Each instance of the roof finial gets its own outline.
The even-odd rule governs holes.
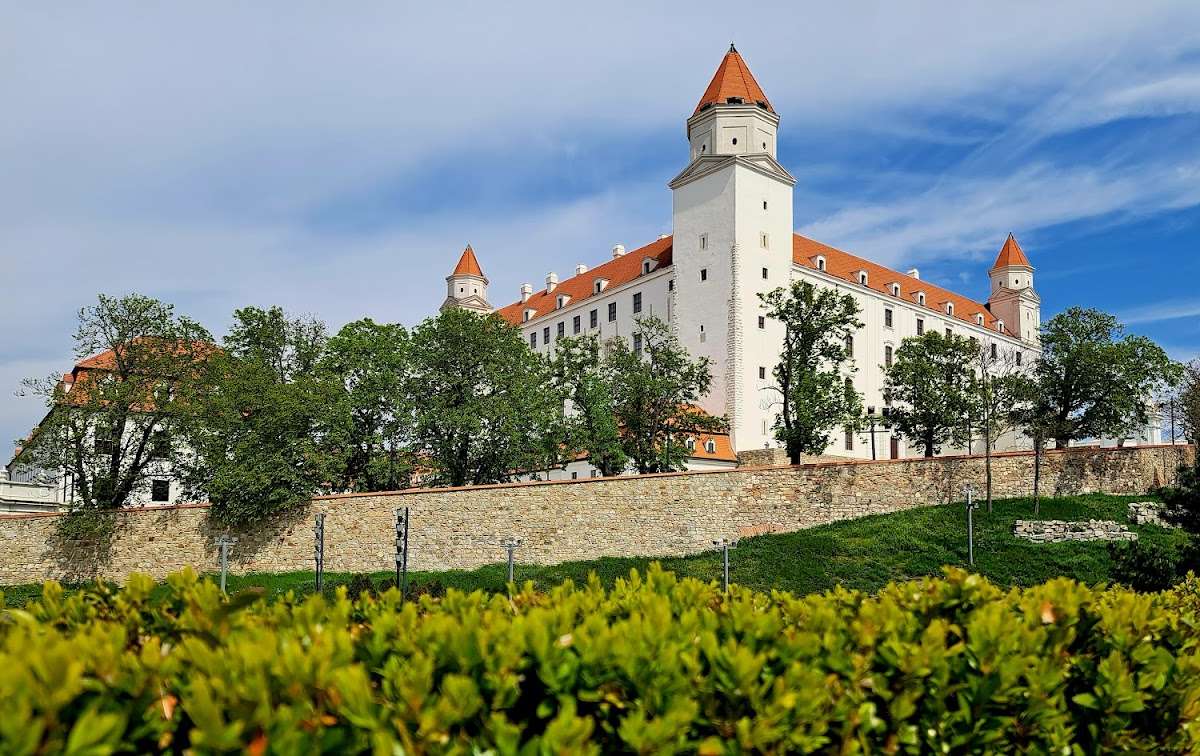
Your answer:
[[[731,42],[729,52],[733,53],[737,53],[735,46],[733,42]]]

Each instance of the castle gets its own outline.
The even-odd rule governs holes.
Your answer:
[[[714,385],[701,407],[729,421],[728,445],[735,454],[778,446],[772,431],[779,408],[772,377],[783,339],[783,325],[766,317],[758,295],[800,280],[852,294],[861,308],[862,328],[849,343],[857,370],[851,378],[871,416],[882,418],[890,401],[883,395],[884,371],[903,339],[936,329],[976,339],[981,347],[1030,365],[1039,353],[1040,303],[1034,287],[1034,269],[1012,234],[1004,241],[989,273],[991,287],[987,302],[980,303],[923,280],[916,269],[901,273],[793,232],[793,190],[796,180],[776,158],[780,117],[732,44],[687,123],[689,163],[668,185],[673,194],[672,233],[631,251],[614,245],[611,259],[593,268],[580,263],[564,281],[549,272],[542,290],[523,283],[518,301],[495,309],[488,300],[488,280],[473,249],[468,246],[449,277],[444,305],[497,314],[520,328],[531,349],[551,354],[556,339],[587,333],[607,338],[631,336],[637,318],[653,315],[668,322],[690,354],[710,360]],[[855,458],[898,458],[918,454],[879,422],[860,432],[838,432],[827,454]],[[1012,437],[999,440],[998,448],[1027,445]]]

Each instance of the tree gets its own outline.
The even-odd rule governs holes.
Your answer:
[[[1123,327],[1114,316],[1092,309],[1074,307],[1055,316],[1043,326],[1041,334],[1042,355],[1037,362],[1034,372],[1043,423],[1057,448],[1065,448],[1073,440],[1111,436],[1123,437],[1133,430],[1145,427],[1149,420],[1149,399],[1164,384],[1178,379],[1180,369],[1156,343],[1146,337],[1125,334]]]
[[[975,402],[977,395],[973,365],[976,355],[976,346],[970,339],[952,334],[944,336],[935,330],[918,337],[905,339],[897,351],[892,366],[885,371],[885,394],[899,404],[892,409],[891,422],[899,435],[923,445],[925,457],[935,456],[942,444],[952,439],[963,428],[964,418],[979,415]]]
[[[211,517],[223,524],[243,527],[296,507],[317,493],[330,490],[336,469],[325,449],[345,445],[344,426],[333,417],[330,409],[344,405],[344,387],[329,373],[319,369],[326,340],[324,325],[317,320],[288,317],[282,309],[247,307],[234,312],[234,322],[218,358],[210,361],[203,388],[196,396],[189,438],[194,453],[187,477],[190,488],[198,494],[207,494],[212,504]]]
[[[145,489],[151,476],[165,475],[186,451],[180,438],[186,399],[213,351],[212,336],[196,322],[175,313],[172,306],[152,298],[134,294],[122,297],[99,296],[97,304],[79,310],[73,350],[79,364],[68,381],[59,375],[43,379],[26,379],[23,390],[45,397],[49,413],[21,449],[22,462],[56,477],[66,474],[69,488],[68,508],[75,512],[111,510],[125,506],[134,492]]]
[[[602,356],[603,346],[599,338],[592,334],[579,337],[568,337],[556,341],[551,371],[559,393],[568,401],[570,409],[565,418],[566,440],[566,453],[586,452],[590,463],[605,477],[617,475],[624,471],[628,462],[628,457],[623,447],[621,430],[616,417],[615,402],[614,373]]]
[[[409,374],[406,380],[406,392],[412,402],[414,451],[430,469],[433,484],[459,486],[507,481],[518,472],[545,469],[561,455],[563,398],[555,392],[546,361],[529,350],[518,330],[495,315],[484,316],[455,307],[427,320],[413,330],[409,348]]]
[[[342,428],[334,438],[341,446],[326,449],[325,453],[334,456],[336,489],[346,491],[379,491],[400,489],[410,486],[414,464],[409,448],[412,423],[412,402],[404,391],[408,371],[408,333],[401,324],[378,324],[367,318],[346,325],[328,341],[318,369],[336,379],[343,387],[340,404],[330,408]]]
[[[858,317],[860,308],[853,296],[826,288],[819,288],[806,281],[795,281],[789,289],[780,288],[759,295],[768,316],[783,323],[785,332],[780,360],[773,370],[781,411],[776,420],[775,437],[784,442],[791,462],[799,465],[803,454],[820,455],[829,446],[831,429],[837,427],[858,427],[862,421],[861,397],[845,376],[855,370],[848,344],[853,334],[862,324]]]
[[[725,429],[724,419],[710,416],[694,405],[709,392],[711,373],[706,358],[694,359],[679,343],[666,324],[654,317],[636,319],[631,343],[620,338],[612,339],[605,344],[608,353],[606,359],[613,374],[614,406],[625,452],[640,474],[684,469],[688,455],[685,439],[701,432],[716,432]]]
[[[979,414],[985,450],[986,501],[988,513],[992,512],[993,502],[992,454],[997,439],[1021,425],[1023,415],[1033,396],[1033,383],[1018,360],[1016,351],[1011,349],[1002,351],[993,344],[981,344],[976,351],[976,363],[977,379],[974,384],[977,395],[972,403]]]

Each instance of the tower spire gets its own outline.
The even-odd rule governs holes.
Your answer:
[[[484,274],[472,248],[468,242],[453,271],[447,278],[447,297],[440,309],[459,308],[484,313],[492,312],[492,308],[487,299],[487,291],[488,279]]]
[[[728,50],[693,113],[698,113],[706,107],[721,104],[736,104],[757,105],[772,113],[776,113],[732,41]]]

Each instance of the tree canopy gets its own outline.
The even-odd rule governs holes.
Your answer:
[[[798,464],[804,454],[821,455],[829,445],[831,430],[837,427],[858,427],[862,420],[862,398],[848,379],[855,370],[850,346],[854,334],[863,324],[858,318],[860,308],[853,296],[825,287],[819,288],[806,281],[795,281],[789,289],[779,288],[760,296],[768,316],[784,324],[785,334],[779,361],[772,370],[780,411],[775,424],[775,437],[784,443],[791,463]]]
[[[889,421],[900,435],[922,446],[926,457],[932,457],[940,451],[941,446],[963,432],[967,418],[978,417],[976,379],[973,369],[978,347],[971,339],[951,334],[943,335],[935,330],[921,336],[905,339],[897,350],[892,366],[886,369],[884,393],[895,403]]]

